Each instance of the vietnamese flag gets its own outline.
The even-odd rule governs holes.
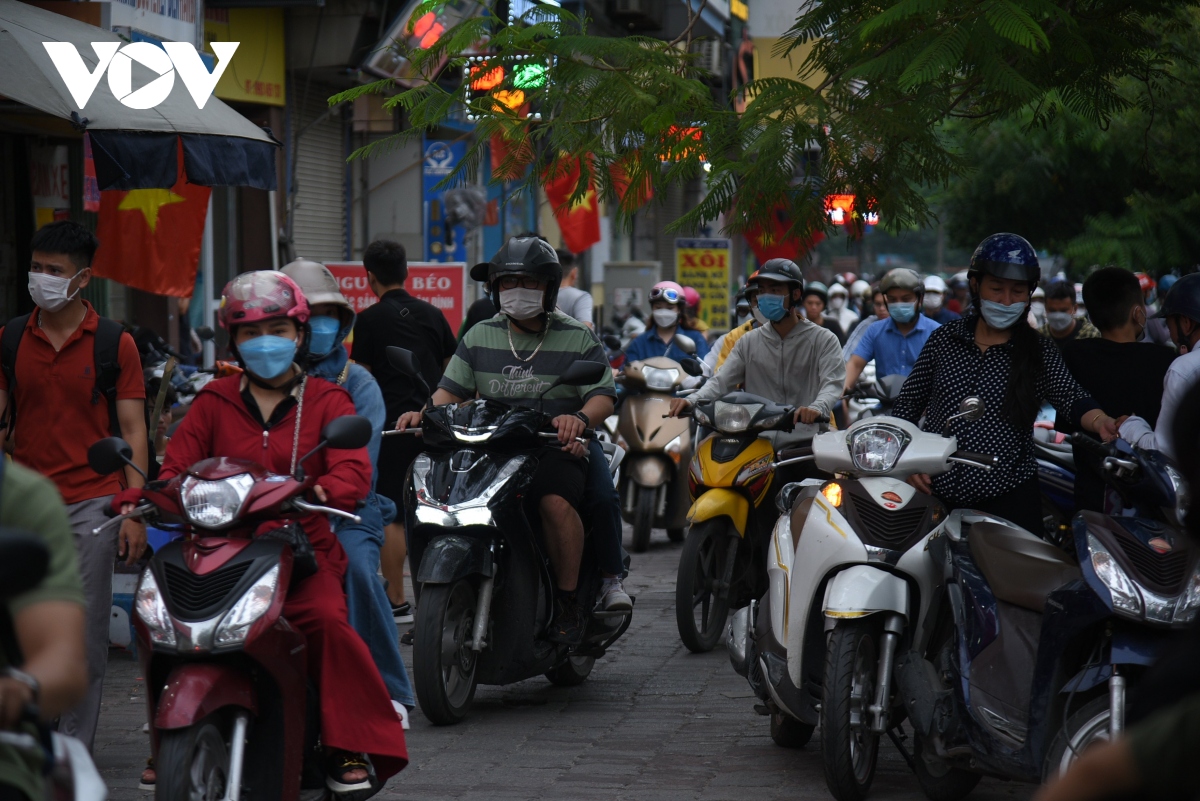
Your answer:
[[[784,258],[797,261],[825,238],[824,233],[818,232],[807,241],[796,238],[788,238],[787,234],[790,224],[787,218],[786,207],[782,204],[775,207],[771,213],[769,230],[756,223],[752,223],[743,233],[760,265],[773,258]]]
[[[630,195],[631,180],[626,165],[632,161],[636,156],[630,155],[618,161],[611,163],[609,169],[610,178],[618,198],[621,209],[626,212],[632,212],[649,202],[653,197],[653,189],[649,174],[645,175],[640,187]]]
[[[532,162],[534,157],[532,147],[527,136],[523,136],[516,142],[512,141],[502,132],[497,132],[490,137],[490,159],[493,178],[504,181],[516,180],[522,177],[525,171],[525,167]],[[512,160],[506,167],[505,163],[512,155]]]
[[[598,201],[594,179],[590,176],[586,193],[573,204],[569,202],[580,180],[581,161],[573,157],[568,166],[561,163],[554,170],[543,173],[543,187],[561,232],[565,248],[574,253],[580,253],[601,240]]]
[[[178,179],[173,187],[101,192],[99,218],[96,235],[100,243],[92,266],[95,274],[150,293],[188,298],[193,294],[211,187],[187,183],[183,166],[184,160],[180,145]]]

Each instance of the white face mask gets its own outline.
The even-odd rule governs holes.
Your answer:
[[[655,322],[659,327],[668,328],[675,326],[678,321],[679,315],[678,311],[671,309],[660,309],[653,310],[652,315]]]
[[[839,311],[843,309],[847,300],[839,294],[830,298],[829,306],[832,311]]]
[[[940,293],[932,292],[927,292],[923,299],[923,304],[924,308],[936,311],[942,307],[943,303],[943,297]]]
[[[71,279],[43,273],[31,273],[29,275],[28,289],[33,300],[39,308],[52,313],[57,312],[70,302],[79,293],[79,288],[69,295],[67,294]]]
[[[536,317],[544,312],[543,303],[544,291],[537,289],[517,288],[499,291],[500,308],[501,312],[510,317],[519,320],[528,320]]]
[[[768,325],[770,321],[760,310],[757,305],[753,307],[751,312],[754,319],[762,326]]]

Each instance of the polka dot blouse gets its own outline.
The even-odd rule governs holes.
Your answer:
[[[974,341],[977,314],[945,325],[932,332],[903,388],[892,413],[915,424],[924,416],[923,430],[940,433],[949,417],[957,412],[963,399],[979,395],[985,404],[985,413],[978,421],[956,420],[950,423],[950,433],[956,437],[958,448],[998,456],[999,464],[989,471],[957,464],[947,472],[932,478],[933,492],[954,506],[1003,495],[1037,474],[1031,429],[1013,427],[1003,412],[1011,366],[1012,343],[991,346],[982,352]],[[1081,388],[1065,366],[1058,349],[1048,338],[1042,337],[1043,370],[1037,386],[1038,397],[1078,425],[1083,416],[1099,405]]]

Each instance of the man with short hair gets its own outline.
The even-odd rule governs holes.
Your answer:
[[[563,272],[562,285],[559,290],[557,309],[594,330],[594,300],[591,294],[576,287],[579,274],[579,268],[572,253],[563,249],[557,249],[556,253]]]
[[[457,345],[454,334],[442,312],[430,303],[412,296],[403,288],[408,274],[406,253],[402,244],[388,240],[376,240],[368,245],[362,256],[369,284],[379,302],[361,311],[354,325],[352,359],[372,373],[383,394],[387,420],[394,421],[406,412],[422,409],[427,399],[417,385],[390,365],[386,357],[387,346],[398,346],[414,352],[421,375],[429,387],[435,387]],[[403,509],[403,489],[408,468],[422,449],[420,440],[410,437],[387,437],[380,444],[376,493],[393,501],[399,509]],[[402,515],[386,527],[385,542],[381,552],[382,571],[388,583],[387,590],[396,622],[412,623],[412,610],[404,595],[404,563],[407,551]]]
[[[1085,318],[1079,318],[1074,286],[1066,281],[1054,281],[1045,290],[1045,309],[1046,323],[1039,328],[1039,333],[1050,338],[1062,351],[1066,344],[1078,339],[1099,338],[1101,334],[1094,325]]]
[[[875,360],[877,380],[892,375],[909,376],[931,332],[940,327],[938,323],[921,313],[924,284],[921,278],[915,271],[904,268],[896,268],[886,274],[879,284],[887,303],[889,319],[867,328],[846,366],[844,395],[853,390],[863,370],[870,361]]]
[[[89,689],[83,702],[61,716],[60,730],[93,747],[107,663],[113,567],[116,556],[124,556],[128,565],[135,564],[147,545],[144,523],[130,519],[93,533],[107,522],[111,497],[126,487],[143,487],[149,452],[142,367],[134,339],[113,321],[102,319],[80,294],[92,278],[91,263],[99,243],[91,232],[72,221],[57,221],[42,228],[33,235],[29,290],[37,308],[28,317],[11,319],[6,328],[18,326],[24,330],[16,340],[15,362],[0,369],[0,420],[7,414],[13,459],[53,480],[62,495],[74,535],[87,610],[85,629]],[[90,469],[87,448],[117,431],[131,446],[136,467],[103,477]],[[97,364],[98,345],[111,335],[117,343],[115,364]],[[8,338],[0,328],[0,343]]]
[[[1098,338],[1075,339],[1062,348],[1064,362],[1079,384],[1106,410],[1115,416],[1137,415],[1153,427],[1158,419],[1163,397],[1163,382],[1175,357],[1174,351],[1160,345],[1139,341],[1148,323],[1137,277],[1120,267],[1106,267],[1094,272],[1083,284],[1083,294],[1091,317],[1102,335]],[[1075,501],[1079,509],[1103,511],[1103,481],[1091,449],[1074,448],[1076,466]],[[1070,425],[1060,419],[1059,427],[1070,432]],[[1088,435],[1078,431],[1076,437]]]

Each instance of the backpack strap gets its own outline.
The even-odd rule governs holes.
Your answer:
[[[114,436],[121,436],[119,419],[117,412],[117,385],[121,370],[119,360],[119,347],[124,328],[119,322],[103,317],[99,317],[94,342],[94,356],[96,375],[92,398],[92,404],[99,403],[103,397],[108,406],[110,425],[110,433]]]

